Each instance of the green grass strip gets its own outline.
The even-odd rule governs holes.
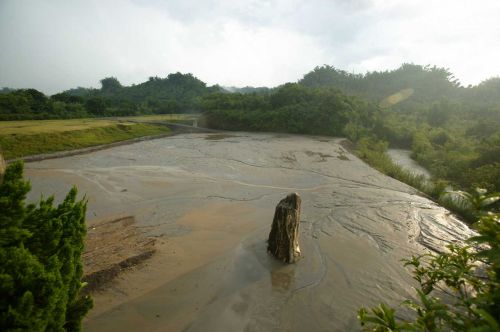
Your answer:
[[[170,132],[168,127],[159,125],[143,124],[118,124],[120,123],[107,126],[71,131],[33,134],[28,135],[20,134],[0,135],[0,147],[3,152],[5,159],[10,159],[39,154],[71,150],[116,142],[140,137],[164,134]]]

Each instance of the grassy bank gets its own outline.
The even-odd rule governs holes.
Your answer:
[[[361,139],[356,145],[355,154],[369,164],[370,166],[389,176],[407,184],[431,196],[438,195],[434,192],[432,183],[422,175],[418,175],[401,167],[401,166],[395,163],[387,153],[387,143],[380,141],[376,141],[369,139]]]
[[[445,207],[449,210],[453,212],[463,220],[472,224],[478,217],[477,212],[473,206],[464,205],[462,201],[453,200],[446,192],[449,187],[449,183],[443,180],[436,180],[428,179],[421,175],[417,175],[412,172],[407,170],[396,164],[393,161],[387,153],[387,143],[383,141],[378,141],[367,138],[363,138],[356,143],[355,154],[371,166],[381,172],[389,176],[407,184],[419,190],[437,203]]]
[[[170,122],[191,121],[199,117],[197,114],[166,114],[164,115],[132,116],[128,117],[106,118],[95,119],[95,118],[74,119],[56,120],[34,120],[12,121],[0,121],[0,136],[16,134],[33,134],[59,132],[80,130],[107,126],[115,124],[119,121],[124,123],[142,121],[146,122],[153,121],[163,121]]]
[[[6,135],[25,135],[60,132],[74,131],[109,126],[117,123],[116,121],[111,119],[95,119],[89,118],[87,119],[52,120],[37,120],[15,121],[0,121],[0,136],[4,137]]]
[[[160,115],[150,115],[138,116],[124,117],[120,117],[120,119],[128,120],[141,121],[164,121],[168,122],[191,121],[198,118],[199,118],[200,114],[162,114]]]
[[[107,120],[91,120],[87,123],[83,120],[60,120],[58,121],[28,121],[34,122],[32,127],[28,124],[24,127],[18,128],[14,131],[11,129],[7,131],[7,123],[0,123],[4,127],[0,127],[0,146],[3,152],[5,159],[9,159],[38,154],[70,150],[111,143],[139,137],[157,135],[167,133],[170,131],[166,126],[113,121]]]

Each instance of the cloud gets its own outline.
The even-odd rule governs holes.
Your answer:
[[[477,83],[487,77],[500,74],[500,65],[496,59],[500,57],[500,33],[496,15],[500,10],[499,2],[486,0],[479,2],[460,0],[427,1],[365,0],[318,0],[310,1],[288,0],[264,0],[236,1],[232,0],[180,1],[141,0],[81,1],[47,1],[2,0],[0,6],[0,86],[21,87],[33,87],[48,93],[53,93],[76,86],[98,86],[98,80],[106,76],[116,76],[124,84],[139,83],[151,76],[163,77],[172,71],[190,72],[210,84],[273,86],[289,81],[295,81],[315,66],[327,63],[340,68],[358,72],[395,68],[403,62],[410,62],[448,67],[465,83]]]

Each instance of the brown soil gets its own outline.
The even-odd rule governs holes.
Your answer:
[[[133,216],[126,216],[112,220],[100,222],[92,225],[88,230],[83,257],[84,267],[84,274],[83,281],[87,282],[86,292],[95,292],[103,289],[124,270],[135,266],[139,264],[152,256],[155,251],[154,245],[156,241],[152,238],[145,237],[135,225],[135,221]]]
[[[228,138],[237,137],[236,135],[226,134],[213,134],[211,135],[207,135],[205,138],[205,140],[222,140]]]

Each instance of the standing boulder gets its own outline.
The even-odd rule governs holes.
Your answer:
[[[280,201],[276,208],[271,230],[268,241],[268,252],[280,260],[286,263],[294,263],[299,259],[301,254],[299,246],[299,226],[300,220],[301,198],[297,193],[292,193]]]
[[[1,153],[0,154],[0,185],[2,182],[3,178],[6,168],[6,164]]]

